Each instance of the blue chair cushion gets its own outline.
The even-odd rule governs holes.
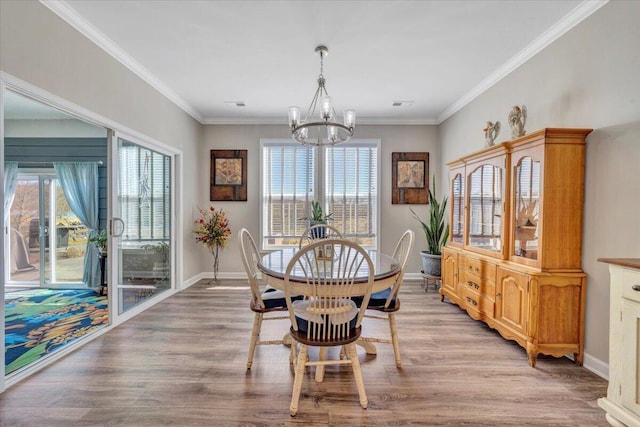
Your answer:
[[[306,306],[307,308],[309,300],[301,300],[293,303],[294,310],[295,314],[295,318],[298,326],[298,331],[304,332],[308,332],[309,324],[308,315],[306,311]],[[350,319],[349,328],[352,329],[356,327],[357,320],[357,316],[359,311],[354,303],[349,315]],[[331,320],[329,317],[325,317],[324,322],[325,326],[328,326]]]
[[[383,308],[391,292],[391,287],[386,289],[375,293],[372,293],[367,308],[375,309],[379,309]],[[362,307],[363,298],[362,296],[352,298],[358,307]],[[389,309],[395,308],[396,300],[395,295],[390,302]]]
[[[266,309],[281,308],[286,307],[286,301],[284,292],[271,287],[267,287],[264,292],[262,292],[261,296]],[[303,298],[302,296],[292,296],[291,299],[294,300],[299,300]]]

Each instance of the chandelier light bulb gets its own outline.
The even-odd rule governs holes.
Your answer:
[[[326,121],[332,119],[332,114],[331,97],[327,95],[328,96],[323,96],[321,102],[321,119],[325,120]]]
[[[335,126],[328,126],[327,129],[328,138],[331,143],[334,144],[337,142],[337,138],[338,134],[337,129]]]
[[[356,114],[355,110],[353,109],[347,109],[346,111],[345,109],[343,113],[344,117],[344,125],[349,128],[353,128],[355,126]]]
[[[304,141],[305,140],[308,138],[308,132],[309,128],[308,127],[304,127],[299,130],[300,139],[301,137]],[[299,125],[304,125],[304,122],[303,122]]]
[[[289,107],[289,126],[292,127],[297,127],[300,121],[300,108],[296,106],[293,106]]]

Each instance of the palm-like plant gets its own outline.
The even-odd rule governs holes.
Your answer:
[[[410,209],[413,215],[421,224],[427,242],[428,252],[433,255],[441,255],[441,249],[448,239],[449,233],[449,224],[445,225],[446,219],[445,214],[448,198],[445,196],[441,202],[437,201],[435,188],[436,183],[434,174],[433,181],[433,192],[430,187],[428,195],[429,209],[427,221],[423,221],[413,209]]]
[[[311,203],[311,216],[307,217],[299,218],[302,220],[315,221],[313,222],[320,223],[325,222],[333,219],[333,213],[324,214],[323,208],[319,202],[314,199]]]

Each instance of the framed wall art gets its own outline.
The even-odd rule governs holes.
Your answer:
[[[394,152],[392,155],[392,204],[428,204],[428,200],[429,152]]]
[[[247,201],[247,150],[210,150],[211,159],[210,180],[210,201]]]

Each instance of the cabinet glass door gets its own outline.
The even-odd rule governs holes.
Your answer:
[[[451,197],[451,242],[463,245],[464,221],[464,180],[461,174],[457,173],[453,179],[451,185],[452,196]]]
[[[513,255],[523,257],[534,260],[538,260],[538,227],[539,211],[540,189],[540,161],[534,161],[531,157],[524,157],[515,165],[514,218],[515,231],[514,236]]]
[[[493,165],[485,164],[480,166],[469,175],[468,182],[470,188],[468,204],[469,208],[469,231],[467,243],[469,247],[498,253],[502,252],[502,225],[503,199],[502,168]]]

